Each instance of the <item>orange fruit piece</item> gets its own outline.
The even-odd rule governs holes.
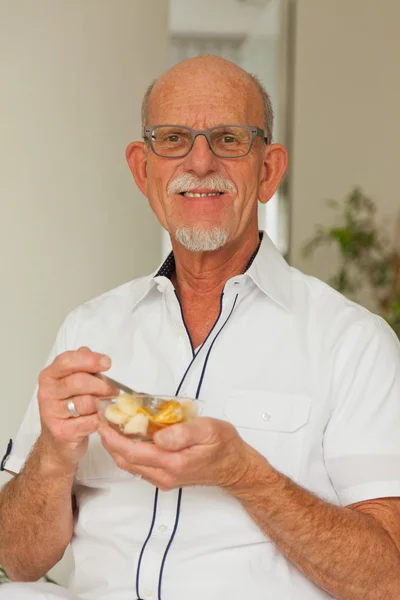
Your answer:
[[[183,421],[183,412],[181,404],[178,402],[173,400],[169,400],[157,414],[150,417],[152,421],[161,424],[174,424]]]

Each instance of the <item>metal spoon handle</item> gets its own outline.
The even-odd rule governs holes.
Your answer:
[[[127,386],[121,383],[102,373],[96,373],[95,376],[109,384],[117,388],[126,393],[134,395],[137,393],[134,390]]]

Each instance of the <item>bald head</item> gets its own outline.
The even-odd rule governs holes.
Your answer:
[[[238,100],[247,104],[258,121],[251,124],[258,125],[264,128],[269,141],[271,141],[273,124],[273,112],[271,102],[268,94],[257,78],[235,64],[231,62],[216,56],[198,56],[179,63],[170,69],[149,86],[144,97],[142,105],[142,125],[153,124],[153,117],[156,107],[167,102],[170,95],[178,89],[187,90],[192,90],[195,85],[203,91],[208,89],[213,93],[217,90],[228,97],[234,93]]]

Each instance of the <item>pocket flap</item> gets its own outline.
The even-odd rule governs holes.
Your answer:
[[[300,428],[307,423],[311,405],[311,399],[303,395],[279,393],[259,390],[237,390],[230,395],[225,406],[225,415],[234,426],[268,431],[285,432],[293,432]]]

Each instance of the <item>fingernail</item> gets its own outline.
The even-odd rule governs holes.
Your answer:
[[[109,369],[111,366],[111,360],[110,358],[106,356],[102,356],[100,360],[100,366],[105,369]]]

